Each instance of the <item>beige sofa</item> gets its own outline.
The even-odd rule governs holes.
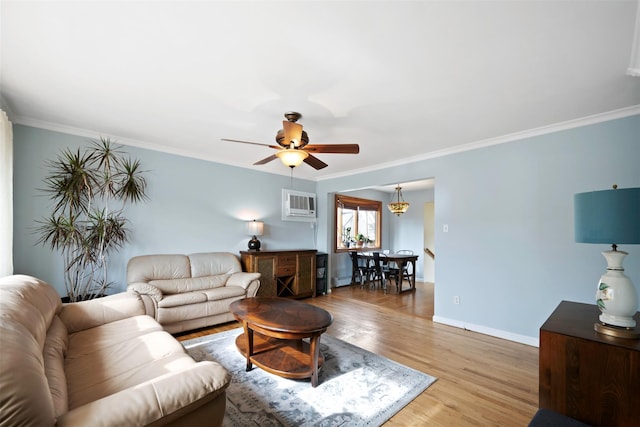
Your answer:
[[[144,315],[144,307],[139,296],[127,292],[80,303],[62,304],[56,290],[48,284],[30,276],[16,275],[0,278],[0,426],[193,426],[197,425],[220,426],[223,420],[226,400],[225,391],[231,378],[225,368],[214,362],[196,362],[186,353],[181,344],[149,316]]]
[[[238,256],[227,252],[213,252],[185,255],[162,254],[138,256],[131,259],[127,267],[128,290],[141,294],[148,314],[156,319],[170,334],[210,326],[235,320],[228,307],[232,302],[243,298],[255,296],[259,287],[260,273],[251,273],[243,272]]]

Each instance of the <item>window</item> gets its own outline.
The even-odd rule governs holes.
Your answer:
[[[335,222],[336,226],[334,238],[334,250],[337,252],[342,252],[350,250],[358,250],[370,248],[375,248],[379,249],[381,246],[381,224],[382,202],[374,200],[370,200],[336,194],[335,199]]]

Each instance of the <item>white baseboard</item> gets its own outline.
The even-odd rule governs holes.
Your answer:
[[[433,321],[439,323],[463,329],[472,331],[491,336],[535,347],[539,347],[539,338],[516,334],[509,332],[480,325],[476,325],[453,319],[450,319],[438,316],[433,316]]]
[[[333,287],[337,287],[349,285],[351,284],[351,276],[347,276],[341,277],[334,276],[333,278],[332,276],[332,283]]]
[[[351,276],[347,276],[341,277],[334,276],[333,278],[332,276],[332,283],[333,287],[337,287],[349,285],[351,284]],[[416,281],[419,282],[424,282],[424,278],[416,277]]]

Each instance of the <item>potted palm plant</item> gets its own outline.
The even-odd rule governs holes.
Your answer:
[[[125,206],[129,203],[135,203],[145,200],[146,182],[139,160],[133,160],[108,139],[102,138],[98,141],[94,141],[83,151],[66,149],[54,160],[47,162],[48,174],[45,178],[43,191],[54,201],[51,215],[39,222],[36,232],[39,236],[38,242],[62,253],[64,265],[64,281],[67,293],[67,300],[73,302],[102,296],[112,284],[108,278],[107,260],[110,253],[120,248],[128,241],[130,232],[126,227],[128,221],[123,214]]]

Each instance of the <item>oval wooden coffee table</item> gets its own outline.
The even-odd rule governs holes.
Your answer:
[[[233,302],[230,306],[230,311],[243,326],[245,332],[236,338],[236,346],[246,358],[246,371],[251,370],[254,364],[266,371],[282,377],[296,379],[311,378],[311,386],[316,387],[318,383],[318,371],[324,360],[319,350],[320,337],[332,323],[333,316],[325,310],[299,301],[283,298],[261,297],[252,297]],[[302,339],[309,338],[309,342]]]

